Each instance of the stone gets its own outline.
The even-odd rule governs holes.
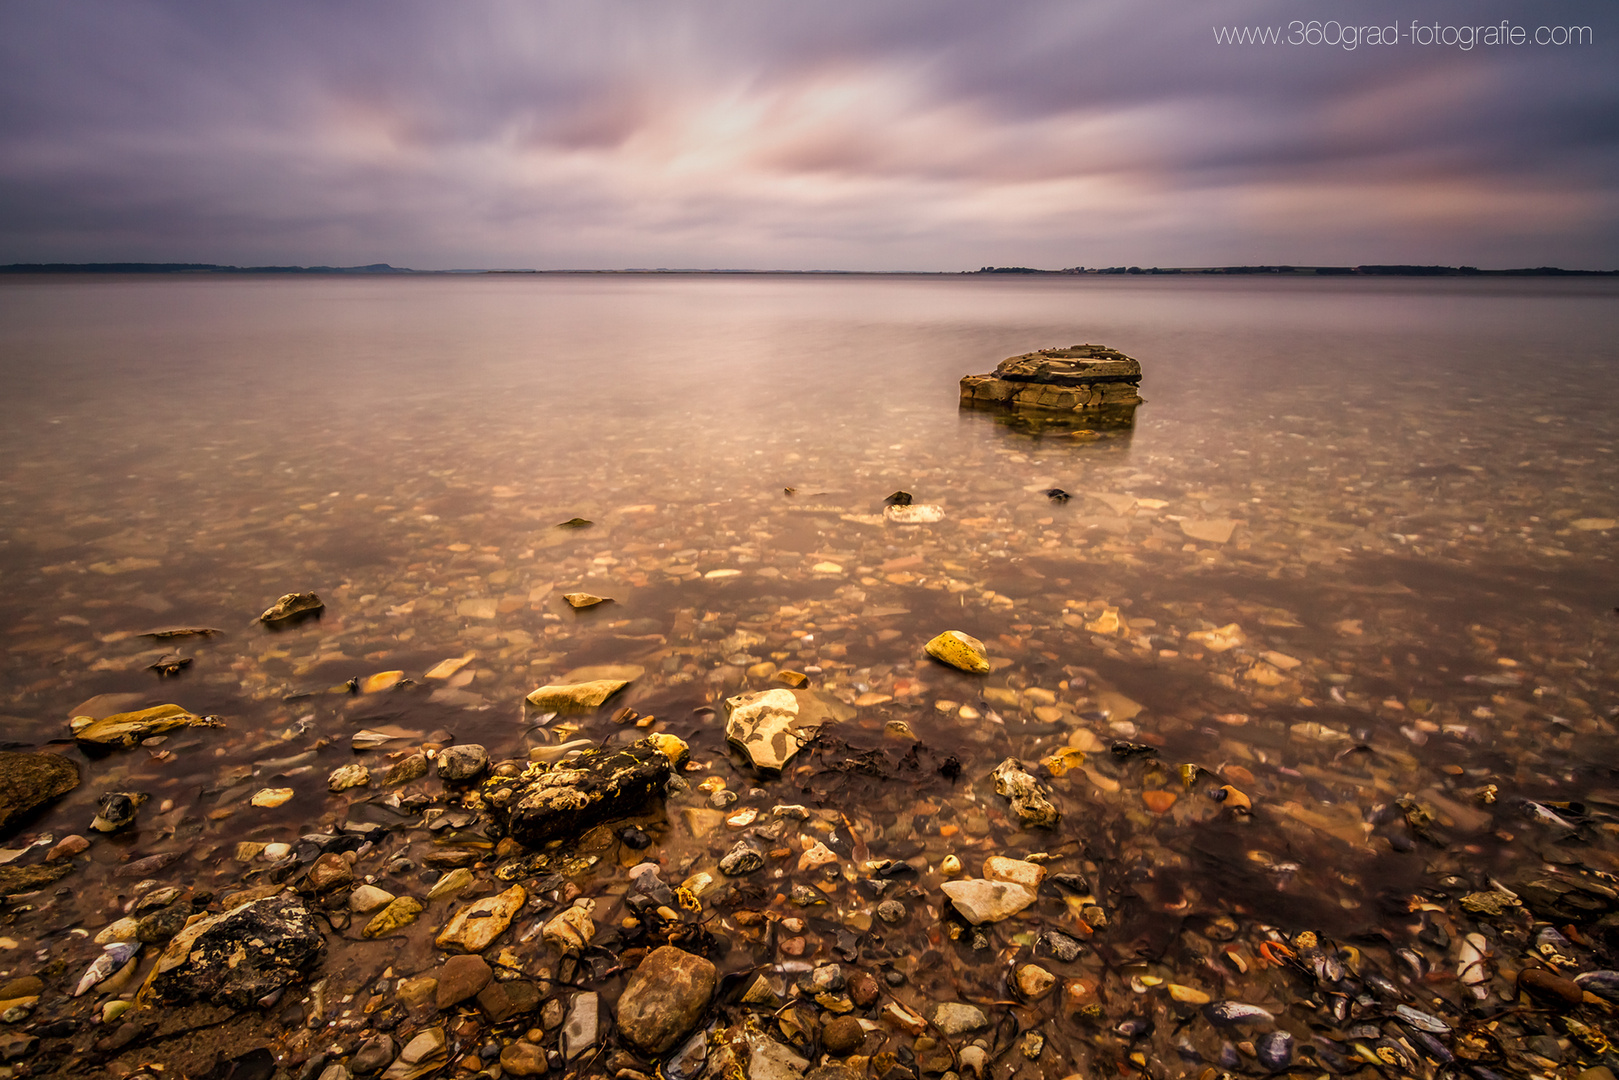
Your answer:
[[[390,787],[400,785],[424,777],[429,769],[425,755],[419,753],[406,756],[394,764],[385,775],[383,785]]]
[[[494,981],[487,984],[477,995],[477,1004],[491,1022],[498,1024],[517,1016],[531,1012],[540,1004],[540,993],[535,984],[526,980],[511,980],[506,982]]]
[[[1022,354],[1002,360],[993,373],[964,376],[959,384],[961,407],[1068,415],[1095,426],[1127,426],[1132,423],[1135,409],[1143,402],[1137,391],[1142,373],[1138,361],[1106,346],[1083,344]]]
[[[711,1004],[717,984],[717,970],[710,961],[666,944],[647,954],[631,977],[617,1005],[617,1018],[620,1032],[645,1054],[660,1055],[672,1048],[685,1034],[693,1029]]]
[[[399,1060],[409,1064],[416,1064],[436,1056],[446,1050],[446,1037],[442,1027],[433,1027],[419,1033],[409,1040],[399,1054]]]
[[[1016,883],[975,879],[961,879],[942,883],[941,888],[964,918],[974,925],[999,922],[1025,909],[1036,900],[1036,892]]]
[[[251,805],[262,808],[274,808],[283,805],[294,797],[295,793],[293,788],[264,788],[254,794],[250,801]]]
[[[1022,768],[1021,763],[1009,757],[993,770],[996,792],[1010,801],[1014,812],[1025,827],[1054,828],[1061,815],[1046,796],[1037,780]]]
[[[158,959],[138,997],[137,1004],[199,1002],[247,1008],[268,995],[298,981],[321,960],[327,946],[311,912],[295,894],[286,894],[249,901],[220,914],[194,919],[177,934]]]
[[[545,1052],[541,1046],[523,1040],[519,1040],[502,1048],[499,1058],[499,1063],[504,1073],[517,1077],[544,1076],[548,1070]]]
[[[527,893],[521,885],[514,885],[501,893],[475,901],[456,913],[434,941],[440,949],[456,948],[473,953],[480,952],[491,944],[509,925],[515,915],[527,900]]]
[[[526,696],[528,704],[539,710],[562,713],[588,713],[600,707],[610,698],[630,684],[627,680],[613,679],[599,679],[580,683],[548,685],[541,686]]]
[[[852,1016],[846,1015],[835,1018],[824,1026],[821,1033],[822,1044],[828,1052],[838,1056],[845,1056],[860,1048],[865,1039],[865,1032],[859,1020]]]
[[[356,887],[349,895],[349,906],[351,911],[362,914],[371,912],[384,907],[395,899],[394,894],[371,884],[363,884]]]
[[[1222,545],[1228,542],[1239,522],[1233,519],[1188,519],[1180,520],[1179,526],[1183,534],[1189,538]]]
[[[947,665],[969,673],[984,674],[991,670],[985,647],[980,640],[959,630],[949,630],[941,633],[926,643],[924,648],[927,655]]]
[[[363,1076],[380,1071],[392,1062],[396,1055],[396,1046],[392,1037],[386,1034],[379,1034],[369,1039],[358,1048],[350,1062],[354,1074]]]
[[[492,981],[493,972],[489,964],[476,954],[455,955],[447,959],[437,974],[436,1003],[439,1010],[446,1010],[478,994]]]
[[[115,791],[104,793],[98,801],[98,812],[91,822],[91,827],[98,831],[110,833],[126,827],[134,822],[138,807],[147,801],[148,797],[144,793]]]
[[[457,744],[445,748],[438,753],[436,760],[437,771],[442,780],[454,782],[473,781],[489,768],[489,757],[485,747],[478,744]]]
[[[1028,1001],[1035,1001],[1043,997],[1052,989],[1056,982],[1056,976],[1035,964],[1023,964],[1014,971],[1015,982],[1019,993]]]
[[[70,728],[76,741],[83,745],[104,748],[136,746],[145,738],[182,728],[223,726],[217,718],[198,716],[173,703],[133,712],[118,713],[98,719],[87,716],[74,717],[70,722]]]
[[[966,1004],[951,1002],[943,1002],[936,1006],[932,1020],[934,1025],[946,1036],[953,1036],[988,1026],[988,1018],[978,1007]]]
[[[607,602],[611,602],[611,598],[606,598],[582,591],[562,594],[564,600],[575,610],[586,609]]]
[[[269,608],[259,616],[259,620],[267,625],[294,622],[317,615],[324,610],[324,602],[314,592],[300,592],[283,595]]]
[[[330,791],[336,793],[356,787],[368,786],[372,780],[369,768],[364,765],[351,763],[337,768],[329,774],[327,783]]]
[[[876,1002],[880,994],[880,987],[874,976],[865,971],[857,971],[848,979],[848,990],[852,1001],[859,1008],[868,1008]]]
[[[90,840],[78,834],[71,834],[57,843],[46,855],[46,862],[55,862],[59,860],[71,858],[86,851],[90,846]]]
[[[561,1031],[560,1046],[564,1057],[572,1062],[597,1043],[599,1024],[599,998],[595,992],[582,992],[574,995]]]
[[[596,928],[591,917],[594,907],[594,901],[587,900],[566,908],[542,926],[542,939],[564,954],[582,951],[593,939]]]
[[[742,876],[764,868],[764,857],[746,841],[739,841],[720,859],[719,866],[720,871],[728,876]]]
[[[672,773],[672,762],[659,746],[645,738],[627,747],[585,752],[569,762],[552,766],[532,765],[520,778],[487,780],[485,791],[511,785],[514,793],[496,813],[504,813],[506,831],[515,840],[530,847],[540,847],[553,838],[579,836],[597,825],[642,813],[661,796]]]
[[[797,863],[799,871],[813,870],[828,864],[837,862],[838,856],[821,841],[816,841],[802,852]]]
[[[451,870],[434,882],[427,895],[429,901],[459,892],[470,886],[475,879],[472,870],[466,867],[458,867]]]
[[[853,717],[854,709],[835,698],[815,691],[774,688],[726,698],[726,738],[746,754],[755,768],[767,773],[776,773],[827,723],[845,721]]]
[[[914,503],[906,505],[891,505],[884,508],[883,516],[886,521],[895,524],[907,525],[936,523],[944,519],[945,512],[942,506],[935,504],[920,504]]]
[[[1547,968],[1527,967],[1518,972],[1517,985],[1520,990],[1544,1002],[1567,1005],[1580,1005],[1584,999],[1584,990],[1574,982],[1557,974]]]
[[[982,872],[984,878],[989,880],[1013,882],[1031,890],[1037,890],[1047,874],[1045,867],[1035,863],[998,856],[991,856],[985,860]]]
[[[60,754],[44,753],[0,752],[0,835],[6,835],[19,825],[34,811],[78,786],[80,782],[80,772],[76,763]]]
[[[905,905],[897,900],[890,899],[880,902],[876,909],[877,917],[885,923],[892,925],[900,922],[907,916],[908,911]]]
[[[415,922],[423,909],[422,902],[412,897],[396,897],[368,922],[362,933],[365,938],[375,938],[384,936]]]

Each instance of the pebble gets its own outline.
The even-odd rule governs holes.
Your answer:
[[[821,1035],[822,1044],[828,1052],[838,1056],[846,1056],[860,1047],[865,1041],[865,1032],[859,1020],[852,1016],[845,1015],[833,1019],[822,1028]]]
[[[935,1026],[946,1036],[953,1036],[988,1026],[988,1019],[982,1010],[973,1005],[943,1001],[936,1006],[932,1019]]]
[[[489,964],[478,955],[454,955],[446,960],[437,973],[436,1003],[439,1010],[446,1010],[477,995],[492,980],[493,972]]]

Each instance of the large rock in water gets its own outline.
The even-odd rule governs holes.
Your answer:
[[[0,752],[0,835],[5,835],[23,817],[51,800],[76,788],[81,781],[78,766],[68,758],[56,754]]]
[[[621,1033],[646,1054],[659,1055],[670,1049],[697,1024],[712,1002],[717,982],[715,966],[707,960],[668,945],[653,950],[639,965],[618,1002],[617,1015]]]
[[[295,894],[286,894],[254,900],[217,915],[196,918],[177,934],[160,956],[139,997],[146,1003],[181,1003],[197,1001],[245,1008],[297,981],[322,958],[326,943],[310,912]]]
[[[835,698],[814,691],[777,688],[733,697],[724,701],[727,714],[726,731],[727,739],[746,753],[754,766],[762,771],[778,772],[825,723],[850,719],[854,709]]]
[[[177,705],[167,704],[133,712],[120,713],[100,718],[77,716],[70,719],[70,729],[80,745],[106,748],[135,746],[147,737],[186,727],[223,727],[216,717],[198,716]]]
[[[1003,360],[991,374],[964,376],[961,381],[961,405],[1070,414],[1102,423],[1129,424],[1142,401],[1137,392],[1142,373],[1138,361],[1105,346],[1086,344],[1022,354]]]
[[[643,813],[663,792],[672,772],[671,758],[652,740],[643,739],[628,747],[586,752],[571,761],[549,767],[536,763],[517,779],[499,778],[485,782],[484,791],[489,796],[506,785],[514,790],[503,806],[507,834],[524,844],[535,848],[557,837],[578,836],[598,824]]]

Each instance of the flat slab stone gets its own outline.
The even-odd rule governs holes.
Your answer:
[[[167,1002],[201,1001],[249,1008],[267,995],[301,979],[324,956],[326,942],[312,914],[295,894],[256,899],[218,915],[192,919],[166,946],[141,992],[140,1001]]]
[[[457,948],[469,953],[477,953],[488,947],[510,924],[513,918],[527,900],[527,893],[521,885],[514,885],[501,893],[475,901],[456,913],[434,941],[440,949]]]
[[[619,679],[599,679],[578,683],[544,685],[527,695],[526,700],[537,709],[566,713],[589,712],[601,706],[605,701],[628,685],[628,681]]]
[[[69,723],[75,739],[82,745],[102,747],[132,747],[148,737],[181,728],[223,726],[216,718],[195,715],[177,705],[167,704],[133,712],[117,713],[98,719],[76,715]]]
[[[1003,360],[992,373],[966,376],[961,379],[961,405],[972,407],[988,406],[1008,409],[1081,414],[1128,423],[1141,400],[1137,392],[1141,374],[1139,362],[1107,346],[1084,344],[1020,354]]]
[[[774,688],[725,699],[727,740],[744,752],[756,768],[768,772],[778,772],[824,724],[851,719],[854,709],[835,698],[814,691]]]
[[[81,781],[78,765],[60,754],[0,752],[0,835],[4,834],[14,822],[37,808],[77,787]]]
[[[941,888],[964,918],[975,925],[1002,921],[1023,910],[1036,900],[1035,891],[1017,883],[982,879],[963,879],[942,883]]]

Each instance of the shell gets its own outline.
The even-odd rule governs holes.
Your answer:
[[[1395,1014],[1405,1024],[1421,1031],[1437,1034],[1448,1033],[1451,1029],[1449,1024],[1437,1017],[1404,1004],[1396,1005]]]
[[[1291,1063],[1294,1052],[1294,1038],[1288,1031],[1278,1030],[1267,1033],[1258,1040],[1256,1046],[1256,1054],[1261,1063],[1272,1071],[1279,1071],[1285,1068]]]

